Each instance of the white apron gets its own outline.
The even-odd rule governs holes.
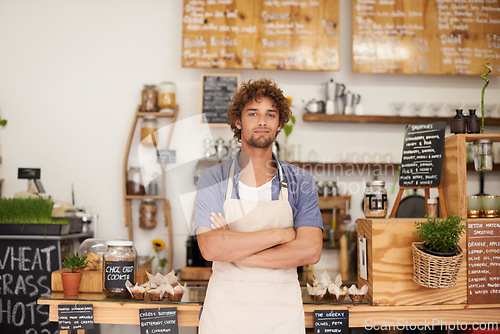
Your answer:
[[[213,261],[213,273],[209,281],[200,322],[200,334],[305,334],[303,303],[296,268],[278,269],[271,269],[251,267],[228,262]],[[287,186],[283,181],[283,173],[279,164],[281,189],[278,201],[255,201],[232,199],[234,165],[234,161],[230,170],[226,199],[224,205],[224,215],[231,231],[250,232],[274,228],[282,228],[293,227],[293,217],[292,210],[289,204]]]

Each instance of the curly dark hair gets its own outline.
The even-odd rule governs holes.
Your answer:
[[[241,120],[241,114],[244,107],[250,102],[254,100],[257,101],[263,97],[267,97],[272,100],[279,114],[279,124],[281,128],[288,122],[292,113],[288,99],[284,96],[282,91],[273,80],[265,78],[254,81],[250,80],[241,84],[240,88],[235,92],[227,113],[228,124],[229,124],[234,133],[234,137],[239,141],[241,141],[241,130],[236,127],[235,121],[239,119]],[[275,134],[278,135],[279,131]]]

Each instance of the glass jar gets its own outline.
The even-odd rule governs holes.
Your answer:
[[[473,155],[475,170],[478,171],[491,171],[493,168],[493,144],[492,140],[488,139],[480,139],[473,142]]]
[[[135,276],[137,269],[137,254],[132,241],[124,240],[110,240],[108,243],[108,248],[103,257],[103,291],[106,296],[112,298],[127,298],[131,296],[125,285],[127,280],[134,285],[135,283]]]
[[[139,211],[140,215],[139,220],[139,227],[145,229],[152,229],[156,227],[157,223],[156,219],[157,207],[156,202],[152,199],[144,199],[141,203]]]
[[[142,182],[141,173],[140,168],[136,166],[132,166],[128,169],[127,176],[127,194],[130,195],[145,195],[145,188]]]
[[[161,110],[171,110],[175,108],[176,102],[176,85],[172,82],[162,82],[157,86],[158,94],[158,105]]]
[[[429,198],[427,201],[427,216],[430,218],[437,218],[438,214],[438,203],[437,199],[433,198]]]
[[[364,194],[364,213],[366,218],[385,218],[387,215],[388,206],[387,199],[387,192],[385,188],[385,181],[372,181],[370,182],[366,182],[366,188]]]
[[[156,116],[147,115],[149,116],[144,116],[141,126],[141,144],[146,145],[155,145],[156,147],[156,142],[155,133],[158,129],[158,122]]]
[[[102,262],[104,252],[107,250],[107,240],[100,239],[88,238],[83,241],[80,245],[77,252],[79,256],[87,256],[86,262],[88,266],[88,270],[95,271],[102,271]]]
[[[157,102],[158,94],[155,85],[144,85],[144,87],[141,93],[141,109],[140,107],[141,112],[156,112],[158,111],[158,107]]]

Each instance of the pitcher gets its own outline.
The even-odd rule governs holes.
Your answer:
[[[354,109],[356,105],[360,102],[360,98],[361,98],[359,94],[355,94],[348,91],[344,96],[345,107],[344,112],[345,115],[351,115],[354,113]]]

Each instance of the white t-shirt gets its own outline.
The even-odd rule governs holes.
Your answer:
[[[264,184],[258,187],[251,187],[246,185],[240,181],[239,184],[239,195],[241,200],[264,201],[272,201],[272,179]]]

